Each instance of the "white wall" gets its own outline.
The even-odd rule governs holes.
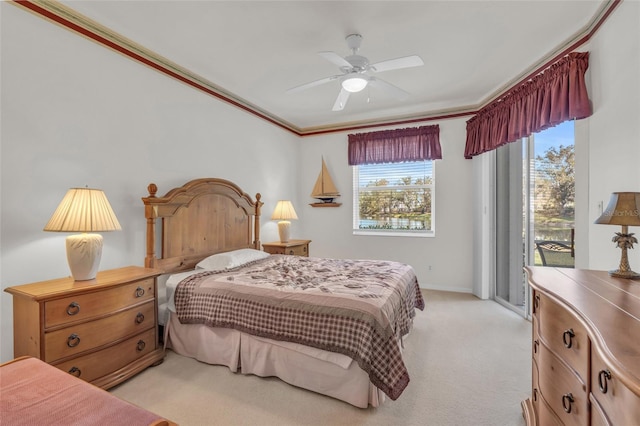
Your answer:
[[[439,124],[443,160],[435,160],[435,237],[431,238],[374,236],[352,235],[353,213],[353,180],[352,169],[348,164],[348,132],[303,138],[300,156],[300,180],[298,197],[302,203],[295,208],[304,212],[304,235],[295,235],[300,238],[311,239],[310,253],[315,256],[343,258],[363,258],[395,260],[409,264],[415,268],[421,288],[427,288],[466,292],[472,292],[472,203],[471,180],[472,162],[463,158],[466,135],[466,119],[453,119],[426,123],[417,123],[405,127]],[[315,201],[309,196],[319,174],[322,156],[341,195],[338,201],[343,205],[337,208],[313,208],[307,204]],[[364,130],[373,132],[384,128]]]
[[[611,241],[614,232],[620,232],[620,226],[592,224],[600,215],[599,203],[607,204],[611,193],[615,191],[640,191],[640,1],[623,1],[612,13],[584,50],[591,51],[589,71],[590,85],[589,91],[594,113],[587,121],[587,129],[581,129],[582,133],[588,133],[588,159],[589,163],[588,184],[588,198],[575,210],[582,209],[588,213],[588,264],[579,266],[594,269],[616,269],[619,264],[621,252]],[[634,249],[628,251],[630,264],[633,270],[640,271],[640,246],[636,245]],[[631,227],[630,232],[640,233],[640,229]]]
[[[220,177],[233,181],[253,196],[260,191],[263,195],[265,217],[261,237],[264,242],[277,239],[277,225],[268,219],[277,199],[290,198],[296,205],[299,138],[245,112],[204,94],[10,4],[1,2],[1,203],[0,280],[2,288],[69,275],[65,252],[65,234],[42,232],[43,228],[68,188],[86,185],[104,190],[123,228],[120,232],[105,233],[101,269],[143,264],[145,253],[145,218],[141,198],[148,195],[146,188],[151,181],[157,184],[161,195],[193,178]],[[0,338],[2,362],[12,358],[12,297],[5,291],[1,292]],[[299,224],[293,223],[294,233]]]

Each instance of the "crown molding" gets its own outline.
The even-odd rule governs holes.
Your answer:
[[[290,123],[272,114],[229,92],[210,81],[156,53],[66,6],[57,1],[43,0],[13,0],[12,3],[26,10],[50,21],[129,58],[141,63],[197,89],[255,115],[287,130],[298,133],[299,129]]]
[[[66,6],[57,1],[45,0],[12,0],[13,4],[78,34],[88,39],[186,84],[271,123],[300,137],[365,129],[374,127],[391,126],[455,118],[473,115],[490,103],[504,95],[515,87],[536,75],[558,59],[574,50],[588,41],[622,0],[610,0],[603,4],[592,20],[573,36],[547,55],[540,59],[514,78],[502,85],[478,104],[462,106],[451,109],[425,112],[424,114],[413,114],[390,117],[382,119],[348,122],[322,126],[301,128],[249,102],[191,71],[123,36]]]

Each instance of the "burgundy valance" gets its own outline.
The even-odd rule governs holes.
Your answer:
[[[589,52],[574,52],[564,57],[541,73],[530,79],[480,110],[474,117],[467,121],[467,135],[465,153],[465,159],[497,148],[501,146],[571,119],[581,119],[590,116],[592,112],[585,81],[584,75],[588,67]]]
[[[442,158],[439,136],[439,125],[431,125],[411,128],[388,130],[348,135],[348,155],[349,165],[356,165],[429,160]]]

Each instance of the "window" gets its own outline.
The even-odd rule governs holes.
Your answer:
[[[425,161],[359,165],[353,167],[354,202],[353,221],[353,230],[355,235],[434,236],[434,164],[432,160]]]

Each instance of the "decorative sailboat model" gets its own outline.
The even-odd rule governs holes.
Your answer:
[[[311,196],[322,201],[320,202],[309,204],[314,207],[336,207],[342,204],[334,202],[335,198],[341,196],[332,180],[323,158],[322,161],[322,168],[312,191]]]

